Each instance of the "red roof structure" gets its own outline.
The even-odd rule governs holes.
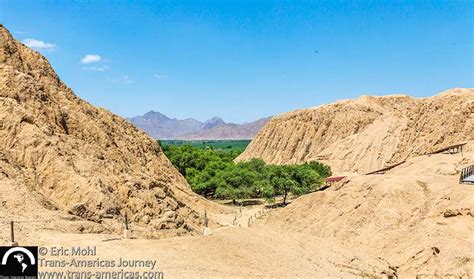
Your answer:
[[[347,176],[338,176],[336,177],[330,177],[326,178],[326,182],[331,183],[340,181]]]

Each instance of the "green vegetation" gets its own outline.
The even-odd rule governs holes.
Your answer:
[[[227,151],[236,151],[243,152],[250,142],[250,140],[196,140],[192,141],[176,140],[161,140],[160,143],[163,146],[175,146],[190,145],[194,148],[201,149],[209,149]]]
[[[231,199],[235,205],[239,199],[254,198],[264,198],[269,201],[275,201],[276,196],[282,196],[284,205],[289,195],[297,196],[305,194],[318,189],[322,185],[324,178],[330,176],[331,172],[329,167],[318,162],[311,162],[298,165],[266,165],[261,159],[253,159],[247,162],[234,163],[233,160],[242,152],[234,150],[225,151],[208,148],[204,149],[194,147],[190,145],[177,145],[163,144],[162,148],[167,156],[180,173],[184,175],[194,191],[199,194],[210,198]]]

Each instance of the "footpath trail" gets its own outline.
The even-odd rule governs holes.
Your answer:
[[[233,209],[231,213],[213,214],[215,215],[210,216],[216,223],[222,227],[234,226],[235,227],[249,227],[267,214],[272,210],[268,209],[265,204],[256,204],[258,205],[242,206],[233,206],[232,209]],[[219,227],[214,229],[220,229]]]

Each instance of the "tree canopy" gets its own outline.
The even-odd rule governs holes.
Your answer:
[[[317,190],[322,185],[324,178],[332,175],[329,167],[318,162],[312,162],[290,165],[267,165],[262,159],[255,159],[245,162],[234,163],[233,160],[239,155],[239,151],[222,151],[210,149],[201,149],[195,148],[190,145],[165,145],[163,150],[172,163],[188,181],[193,191],[208,198],[229,199],[235,202],[240,199],[251,198],[264,198],[273,202],[278,195],[282,197],[285,204],[289,195],[298,196]]]

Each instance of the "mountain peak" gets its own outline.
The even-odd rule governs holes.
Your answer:
[[[129,119],[132,123],[150,135],[151,137],[161,139],[175,139],[190,140],[213,139],[248,139],[253,138],[260,128],[267,122],[269,118],[261,119],[250,123],[238,124],[227,123],[219,117],[213,117],[204,123],[192,118],[183,119],[169,118],[168,116],[152,110],[140,116],[136,116]]]
[[[150,119],[158,119],[169,120],[170,118],[164,114],[160,113],[153,110],[151,110],[143,115],[143,118]]]
[[[206,121],[205,122],[203,128],[204,129],[210,129],[217,126],[225,124],[224,120],[218,117],[214,117]]]

